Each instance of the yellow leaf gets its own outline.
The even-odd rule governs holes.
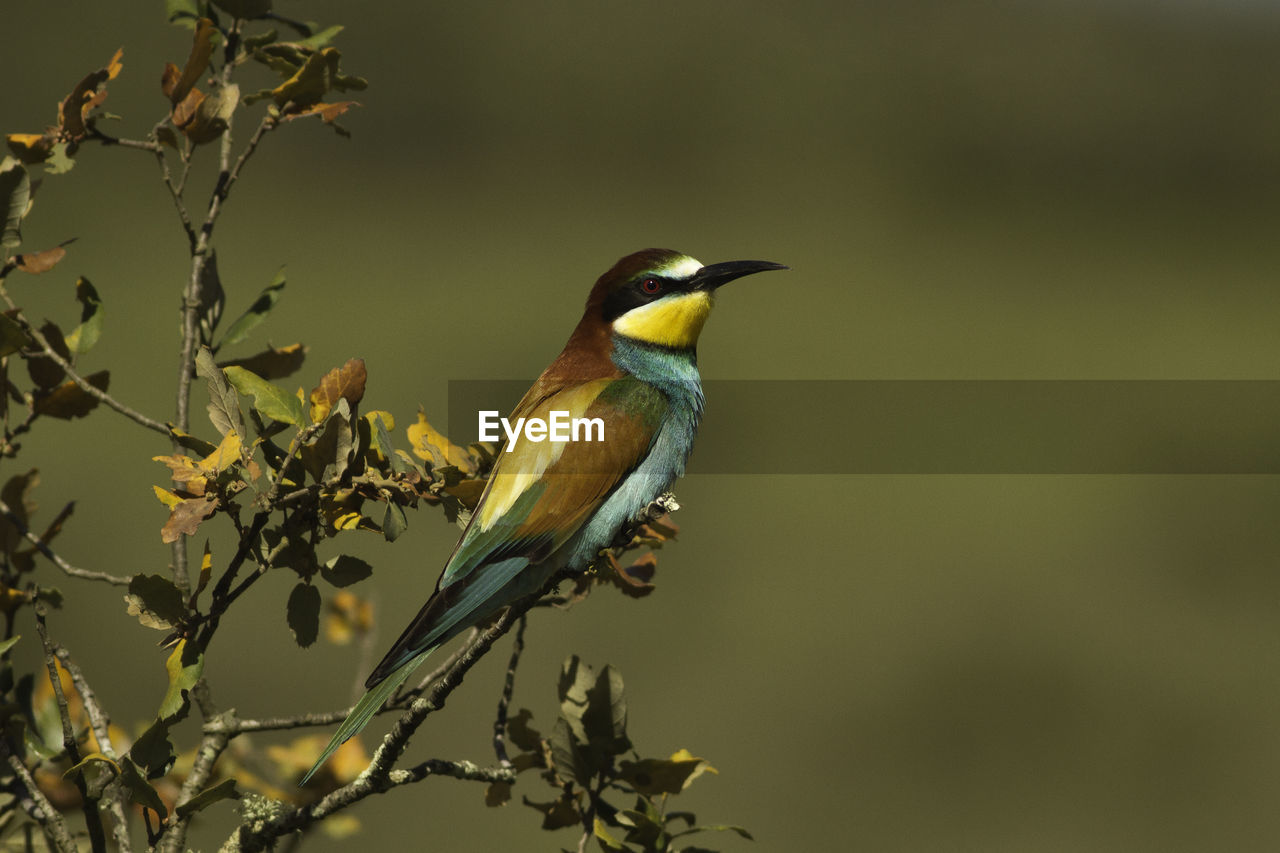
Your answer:
[[[327,639],[336,645],[346,645],[358,634],[367,634],[372,628],[373,616],[372,603],[346,590],[341,590],[336,593],[328,604],[325,622],[325,631]]]
[[[166,506],[171,509],[183,500],[183,499],[174,493],[157,485],[152,485],[158,499]]]
[[[240,460],[242,442],[235,430],[228,430],[218,447],[200,463],[200,467],[208,476],[214,476],[224,471]]]
[[[21,162],[28,165],[42,163],[52,155],[54,141],[52,137],[42,134],[13,133],[7,135],[6,139],[8,147]]]
[[[417,422],[406,429],[412,451],[417,457],[438,467],[449,465],[455,466],[468,473],[474,473],[475,466],[465,449],[453,443],[428,422],[421,408],[417,416]]]
[[[198,596],[201,591],[206,587],[211,577],[212,565],[212,556],[210,544],[208,540],[206,540],[202,557],[198,583],[195,594]]]
[[[718,775],[719,771],[712,766],[704,759],[696,757],[686,749],[682,748],[671,755],[670,761],[679,763],[688,762],[699,762],[698,766],[689,775],[683,784],[686,789],[691,782],[705,772],[709,772]]]
[[[346,530],[357,529],[360,525],[362,515],[358,512],[347,512],[336,517],[333,521],[333,526],[335,530]]]
[[[192,459],[183,455],[173,455],[171,456],[154,456],[151,460],[160,462],[169,467],[174,484],[179,488],[196,496],[202,496],[205,492],[207,484],[207,477],[205,471]]]

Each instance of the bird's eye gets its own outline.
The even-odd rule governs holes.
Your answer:
[[[662,288],[661,282],[654,278],[647,278],[642,281],[641,288],[645,293],[650,295],[658,293]]]

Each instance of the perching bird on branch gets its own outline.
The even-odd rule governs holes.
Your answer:
[[[603,421],[603,440],[510,441],[506,452],[500,452],[485,489],[430,598],[365,682],[368,690],[337,731],[303,783],[347,740],[360,731],[395,690],[438,646],[505,607],[538,593],[561,571],[584,571],[621,529],[684,473],[704,404],[695,347],[719,287],[742,276],[787,267],[766,261],[734,261],[704,266],[687,255],[664,249],[647,249],[620,259],[592,288],[584,314],[563,350],[523,397],[508,423],[569,417]]]

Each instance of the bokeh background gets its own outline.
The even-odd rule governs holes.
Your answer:
[[[760,257],[794,267],[727,288],[699,350],[704,376],[714,379],[1276,379],[1278,371],[1280,152],[1280,10],[1243,0],[1067,2],[407,3],[277,2],[281,13],[349,27],[339,40],[346,70],[369,78],[347,140],[300,122],[267,139],[226,210],[216,239],[232,317],[286,263],[289,288],[257,342],[309,344],[302,384],[355,355],[369,365],[369,401],[407,423],[419,404],[444,421],[448,379],[529,379],[560,349],[593,279],[620,255],[648,245],[673,246],[707,261]],[[542,613],[533,621],[515,700],[550,725],[558,663],[570,653],[621,669],[631,695],[631,736],[645,755],[688,747],[720,769],[681,797],[704,821],[745,823],[758,840],[704,839],[730,850],[1273,850],[1280,841],[1280,527],[1277,477],[975,475],[692,475],[679,484],[681,541],[661,554],[658,593],[642,603],[604,594],[567,613]],[[105,299],[109,323],[90,363],[113,370],[112,393],[161,419],[171,412],[184,242],[147,153],[86,148],[72,174],[47,179],[25,231],[32,248],[80,237],[55,273],[11,285],[31,313],[72,321],[74,275],[89,275]],[[0,39],[3,131],[40,131],[72,84],[123,45],[125,71],[109,88],[122,133],[140,137],[162,113],[160,69],[187,56],[188,34],[166,25],[160,4],[10,4]],[[166,446],[110,412],[96,411],[88,424],[41,424],[4,476],[38,464],[43,512],[79,500],[59,550],[75,564],[122,573],[164,570],[163,510],[151,494]],[[269,576],[219,636],[206,669],[219,703],[261,717],[343,706],[362,665],[354,648],[297,650],[283,619],[290,578]],[[523,805],[485,809],[481,786],[441,779],[361,804],[364,849],[549,850],[576,844],[576,834],[544,835]],[[53,621],[122,723],[152,712],[164,688],[161,652],[113,594],[54,578],[69,601]],[[457,533],[437,513],[420,511],[396,545],[361,539],[386,644],[423,601]],[[419,735],[410,755],[486,760],[505,644]],[[818,454],[841,434],[816,434],[804,410],[761,408],[753,415]],[[218,845],[221,805],[191,841],[198,850]],[[1150,423],[1115,438],[1141,447]]]

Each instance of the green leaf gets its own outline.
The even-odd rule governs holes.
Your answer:
[[[187,694],[195,685],[202,673],[204,660],[203,655],[193,643],[185,639],[179,641],[166,662],[169,684],[158,713],[161,720],[168,720],[180,714],[187,706]]]
[[[304,39],[298,40],[292,43],[313,50],[319,50],[325,47],[346,28],[342,25],[333,25]]]
[[[662,794],[678,794],[694,780],[705,772],[718,773],[706,760],[694,756],[686,750],[680,750],[669,759],[643,759],[639,761],[622,761],[619,767],[619,776],[630,784],[639,793],[646,796]]]
[[[107,756],[99,752],[94,752],[85,756],[77,763],[68,769],[63,775],[63,779],[72,779],[92,769],[98,772],[104,772],[105,768],[96,765],[104,765],[111,768],[117,776],[120,770],[119,765]]]
[[[138,617],[143,626],[159,629],[168,630],[182,622],[186,615],[186,609],[181,591],[169,579],[159,575],[151,575],[139,574],[130,579],[129,594],[124,597],[130,614]]]
[[[0,163],[0,218],[0,249],[7,250],[15,248],[21,244],[20,223],[29,210],[31,199],[31,185],[28,171],[19,161],[7,156]]]
[[[217,367],[210,350],[206,347],[201,347],[196,357],[195,362],[197,375],[207,380],[210,399],[208,413],[212,423],[222,436],[233,430],[242,436],[245,435],[243,416],[240,410],[238,397],[221,369]]]
[[[611,764],[613,757],[629,749],[631,745],[626,733],[627,711],[622,678],[616,669],[607,665],[587,692],[587,706],[582,715],[582,723],[586,733],[596,768],[601,769]]]
[[[206,789],[186,802],[177,806],[176,811],[179,817],[186,817],[201,810],[218,801],[229,798],[239,799],[240,795],[236,788],[236,779],[226,779],[216,785]]]
[[[102,302],[96,290],[87,278],[79,277],[76,284],[76,298],[82,305],[80,325],[65,337],[67,346],[74,356],[85,353],[96,344],[100,336],[103,322]]]
[[[387,500],[381,525],[384,538],[389,542],[395,541],[407,528],[407,519],[403,509],[392,500]]]
[[[602,847],[614,850],[625,850],[624,844],[608,832],[605,823],[598,817],[594,817],[593,833],[596,838],[600,840]]]
[[[196,0],[165,0],[166,15],[168,22],[191,29],[195,29],[197,21],[201,16]]]
[[[358,558],[344,554],[330,560],[323,565],[320,570],[321,576],[331,584],[337,587],[345,587],[365,579],[372,574],[373,568],[370,564]]]
[[[167,814],[167,809],[156,791],[142,776],[132,761],[127,758],[123,758],[120,763],[122,785],[129,793],[131,802],[152,810],[163,819]]]
[[[594,674],[589,666],[583,663],[577,655],[572,655],[564,662],[558,682],[558,693],[560,701],[560,717],[570,725],[574,738],[578,743],[586,744],[589,739],[582,718],[587,709],[588,699],[588,692],[595,684]]]
[[[237,84],[231,83],[218,89],[201,99],[190,121],[182,126],[182,131],[193,144],[204,144],[217,140],[228,127],[231,117],[240,102],[240,91]]]
[[[350,464],[354,443],[350,420],[350,407],[345,398],[341,398],[333,408],[322,432],[309,444],[303,446],[299,452],[300,459],[306,470],[317,482],[326,482],[342,476],[347,470]]]
[[[66,174],[74,167],[75,161],[70,155],[70,145],[65,142],[59,142],[52,147],[50,155],[43,163],[46,174]]]
[[[332,90],[346,91],[352,89],[361,90],[367,87],[367,82],[361,78],[344,75],[339,72],[341,52],[335,47],[325,47],[308,57],[304,65],[286,81],[271,92],[277,106],[296,112],[312,106],[322,101],[325,95]]]
[[[592,774],[579,747],[579,743],[575,738],[570,724],[562,715],[557,721],[548,740],[553,768],[557,776],[562,780],[576,782],[585,789],[589,787]]]
[[[156,778],[167,773],[176,759],[176,751],[169,737],[171,723],[157,718],[131,746],[128,753],[129,757],[137,766],[145,769],[147,778]]]
[[[284,269],[282,266],[271,283],[267,285],[247,311],[238,318],[228,329],[219,347],[233,345],[243,341],[256,326],[263,322],[278,300],[286,284]]]
[[[737,825],[717,824],[711,825],[700,825],[672,834],[671,838],[676,838],[702,832],[718,832],[731,831],[748,840],[755,840],[749,831],[743,827]],[[687,850],[691,848],[684,848]]]
[[[313,644],[318,636],[320,607],[321,601],[319,590],[314,586],[305,582],[300,582],[294,588],[289,597],[287,607],[287,622],[298,645],[305,648]]]
[[[5,640],[0,641],[0,655],[4,655],[21,639],[21,635],[15,635]]]
[[[0,313],[0,357],[7,356],[26,348],[32,344],[32,340],[19,323],[7,314]]]
[[[307,424],[307,416],[303,402],[299,397],[261,378],[243,367],[230,366],[224,369],[226,377],[236,390],[254,400],[253,408],[266,418],[296,426]]]
[[[274,29],[269,29],[261,33],[245,36],[242,41],[245,48],[251,51],[256,48],[262,47],[277,41],[278,37],[278,32]]]

